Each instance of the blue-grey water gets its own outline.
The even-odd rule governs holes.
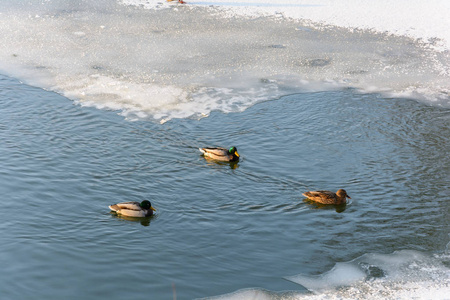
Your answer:
[[[450,110],[407,99],[389,99],[376,94],[361,94],[351,90],[295,94],[260,103],[240,113],[215,112],[203,119],[174,119],[162,125],[148,120],[129,122],[115,112],[79,106],[61,95],[24,84],[10,77],[0,76],[0,191],[2,208],[0,212],[0,299],[186,299],[215,296],[245,289],[240,295],[244,299],[259,295],[289,299],[315,297],[305,287],[285,279],[300,274],[307,276],[324,274],[339,264],[367,259],[367,255],[382,255],[371,264],[364,284],[376,286],[373,291],[361,288],[359,298],[376,297],[377,283],[383,287],[379,298],[399,297],[399,286],[389,290],[389,266],[407,261],[406,271],[398,275],[406,292],[413,296],[418,290],[431,288],[441,293],[441,299],[448,299],[449,263],[446,246],[449,241]],[[152,219],[126,220],[109,213],[108,205],[124,201],[138,201],[149,198],[158,211]],[[301,193],[313,189],[337,190],[344,187],[352,198],[346,207],[322,207],[305,201]],[[206,145],[237,146],[242,159],[235,165],[207,162],[196,148]],[[333,283],[319,281],[320,288],[325,289]]]
[[[439,39],[421,40],[371,30],[351,29],[286,18],[281,14],[240,17],[214,6],[158,4],[153,9],[119,0],[5,0],[0,2],[0,105],[0,299],[195,299],[200,298],[239,299],[450,299],[449,211],[450,189],[450,51],[434,48]],[[131,219],[119,218],[108,210],[110,203],[150,199],[157,212],[153,218]],[[346,206],[322,206],[306,201],[301,194],[307,190],[345,188],[352,198]],[[205,160],[197,149],[204,146],[236,146],[242,158],[238,164],[216,163]]]

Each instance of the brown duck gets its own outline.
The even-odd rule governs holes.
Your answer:
[[[334,193],[330,191],[311,191],[303,193],[302,195],[313,201],[324,204],[332,204],[336,205],[345,204],[346,202],[346,198],[352,199],[351,198],[344,189],[340,189],[335,193]]]

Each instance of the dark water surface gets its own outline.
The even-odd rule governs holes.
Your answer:
[[[0,212],[0,289],[2,299],[172,299],[174,286],[179,300],[218,295],[244,288],[257,287],[273,291],[307,291],[302,287],[283,278],[298,274],[314,275],[329,271],[337,262],[346,262],[368,253],[390,253],[401,250],[414,250],[429,255],[444,252],[448,243],[450,196],[450,111],[404,99],[386,99],[373,94],[358,94],[351,90],[298,94],[258,104],[241,113],[226,114],[215,112],[202,120],[176,119],[161,125],[151,121],[128,122],[114,112],[81,107],[59,95],[22,84],[8,77],[0,77],[0,189],[2,208]],[[149,198],[158,210],[157,216],[149,220],[123,220],[111,214],[107,205],[124,201],[139,201]],[[304,201],[300,193],[312,189],[336,189],[344,187],[353,199],[346,207],[321,207]],[[237,146],[242,159],[237,165],[207,162],[199,155],[198,146]]]

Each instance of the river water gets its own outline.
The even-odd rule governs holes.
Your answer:
[[[280,14],[246,17],[226,14],[215,8],[160,3],[161,8],[149,8],[112,1],[22,1],[4,1],[0,6],[1,47],[0,60],[0,192],[2,196],[0,251],[0,293],[2,299],[191,299],[204,298],[247,299],[449,299],[450,122],[448,52],[433,49],[433,41],[423,42],[408,37],[359,29],[354,30],[288,18]],[[111,214],[107,206],[116,202],[150,200],[158,212],[151,219],[124,219]],[[307,190],[345,188],[352,198],[346,206],[322,206],[306,201],[301,194]],[[242,158],[237,164],[207,162],[197,149],[204,146],[236,146]]]

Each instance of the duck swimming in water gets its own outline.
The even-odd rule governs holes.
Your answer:
[[[199,149],[203,154],[206,158],[210,158],[218,161],[235,162],[239,160],[240,156],[237,151],[237,147],[232,147],[228,149],[219,147],[211,147],[199,148]]]
[[[336,205],[345,204],[346,202],[346,198],[352,199],[351,198],[344,189],[340,189],[335,193],[334,193],[330,191],[311,191],[303,193],[302,195],[313,201],[324,204],[332,204]]]
[[[110,205],[109,208],[113,211],[120,215],[131,217],[149,217],[153,215],[154,211],[156,211],[148,200],[145,200],[141,202],[142,203],[132,201],[130,202],[124,202],[116,204]]]

